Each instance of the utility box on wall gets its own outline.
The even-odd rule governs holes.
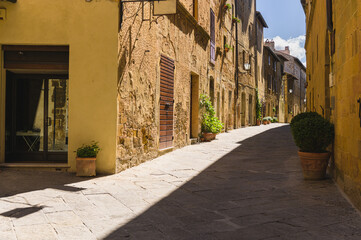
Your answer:
[[[0,21],[5,20],[6,20],[6,9],[0,9]]]

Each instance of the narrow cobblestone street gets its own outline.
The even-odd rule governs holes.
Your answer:
[[[288,124],[272,124],[266,126],[243,128],[219,135],[215,141],[185,147],[123,172],[119,174],[91,179],[77,178],[73,174],[63,173],[4,170],[0,173],[0,239],[87,239],[264,239],[361,239],[361,219],[358,213],[345,199],[331,180],[308,182],[303,180],[296,147],[293,142]]]

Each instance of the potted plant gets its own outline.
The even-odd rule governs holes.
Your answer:
[[[262,124],[265,125],[269,124],[268,123],[268,118],[266,117],[265,116],[262,120]]]
[[[316,113],[302,113],[293,118],[291,125],[291,131],[296,144],[299,148],[298,154],[300,158],[303,171],[304,179],[309,180],[319,180],[325,178],[328,163],[331,153],[327,151],[328,146],[334,141],[334,125]]]
[[[270,124],[271,123],[272,117],[268,116],[266,117],[267,123],[268,124]]]
[[[97,142],[92,142],[91,144],[87,145],[83,145],[76,150],[76,171],[77,171],[76,175],[79,176],[95,176],[96,174],[96,157],[100,150],[100,149]]]
[[[234,16],[232,18],[232,22],[234,23],[238,22],[236,23],[240,23],[240,19]]]
[[[230,10],[232,8],[231,4],[227,4],[229,3],[225,4],[224,4],[223,8],[226,10]]]
[[[231,49],[233,48],[229,45],[227,44],[225,44],[224,47],[225,52],[227,52]]]
[[[216,138],[216,134],[221,132],[223,128],[223,125],[215,115],[215,111],[213,106],[208,96],[202,94],[201,96],[200,105],[203,112],[201,125],[202,135],[205,141],[210,141]]]

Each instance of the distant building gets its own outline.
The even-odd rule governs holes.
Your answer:
[[[263,116],[279,117],[279,98],[282,75],[280,71],[281,70],[278,66],[280,65],[281,61],[271,48],[267,45],[267,41],[264,47],[263,59],[264,73],[265,85],[264,98],[262,103],[263,105]]]
[[[279,119],[280,122],[290,122],[293,116],[305,111],[306,81],[306,68],[299,59],[291,55],[288,45],[282,50],[275,50],[275,42],[271,40],[265,40],[264,64],[264,76],[267,81],[267,87],[265,90],[266,95],[265,102],[265,116],[271,116],[276,115]]]

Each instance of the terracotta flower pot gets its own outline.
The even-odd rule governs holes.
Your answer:
[[[256,122],[257,126],[259,126],[261,125],[261,121],[257,119],[257,124]]]
[[[327,168],[329,159],[331,154],[330,152],[324,153],[316,153],[300,152],[299,150],[298,154],[300,158],[303,171],[304,179],[307,180],[320,180],[325,178]]]
[[[216,135],[215,133],[203,133],[203,137],[205,141],[210,141],[215,139]]]
[[[263,120],[262,124],[263,122],[263,125],[265,125],[267,124],[267,120]]]
[[[76,176],[85,176],[87,177],[92,176],[96,176],[96,158],[81,158],[77,157],[76,160]]]
[[[267,124],[270,124],[272,122],[270,121],[268,119]]]

